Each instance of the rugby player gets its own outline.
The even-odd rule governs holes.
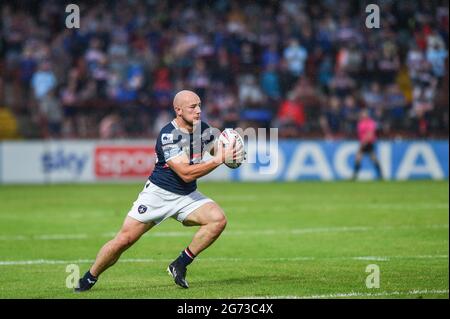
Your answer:
[[[94,263],[79,281],[76,292],[86,291],[92,288],[102,273],[117,262],[122,253],[136,242],[147,231],[170,217],[175,219],[186,226],[200,226],[190,243],[172,263],[168,266],[167,270],[177,285],[185,288],[189,287],[186,277],[187,266],[204,250],[216,240],[225,228],[227,221],[224,212],[219,205],[201,193],[197,189],[196,180],[209,173],[229,159],[238,159],[245,153],[242,147],[236,147],[231,143],[224,147],[221,143],[215,144],[216,136],[211,128],[200,119],[201,111],[201,102],[199,96],[192,91],[184,90],[177,93],[174,98],[173,104],[176,117],[162,129],[157,138],[156,147],[157,161],[154,169],[125,219],[122,227],[115,237],[101,248]],[[212,156],[210,160],[202,161],[202,156],[208,150]]]

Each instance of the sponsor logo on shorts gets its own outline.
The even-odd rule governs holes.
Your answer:
[[[146,212],[147,211],[147,207],[144,205],[140,205],[138,208],[139,215],[140,214],[142,214]]]

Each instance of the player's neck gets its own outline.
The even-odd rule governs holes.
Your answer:
[[[188,132],[191,133],[193,132],[193,124],[190,124],[182,119],[178,117],[174,119],[175,122],[179,128]]]

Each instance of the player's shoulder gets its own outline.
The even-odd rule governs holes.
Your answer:
[[[213,136],[211,135],[218,137],[218,135],[220,135],[221,131],[209,125],[207,122],[201,121],[201,132],[203,136]]]
[[[212,142],[213,141],[218,138],[221,132],[221,131],[213,127],[212,127],[207,123],[202,121],[201,124],[201,131],[202,139],[208,143]]]
[[[163,127],[162,128],[158,136],[158,139],[164,147],[165,144],[171,144],[175,142],[176,136],[178,136],[177,132],[177,128],[173,121],[171,121]]]
[[[201,130],[203,131],[211,127],[210,126],[210,125],[204,121],[201,121]]]
[[[176,130],[176,126],[174,124],[172,120],[171,122],[170,122],[161,128],[159,136],[160,135],[161,135],[165,133],[167,134],[168,133],[172,133]]]

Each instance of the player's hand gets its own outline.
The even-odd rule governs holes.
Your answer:
[[[233,156],[233,160],[237,160],[239,162],[246,159],[246,153],[244,148],[242,144],[240,142],[239,144],[235,149],[234,155]]]
[[[235,147],[236,143],[236,140],[233,140],[233,141],[225,146],[220,142],[218,143],[217,148],[217,152],[214,159],[220,163],[223,163],[227,161],[231,161],[236,158],[237,150]]]

